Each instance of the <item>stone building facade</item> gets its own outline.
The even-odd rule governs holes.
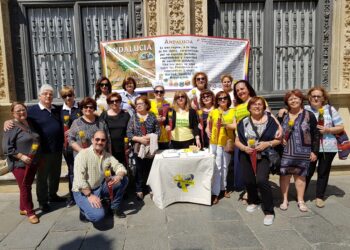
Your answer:
[[[135,6],[135,10],[132,14],[136,21],[134,31],[132,31],[133,36],[150,36],[184,34],[211,35],[212,23],[209,24],[210,14],[213,7],[217,6],[221,2],[227,2],[231,3],[236,1],[204,0],[145,0],[141,1],[129,0]],[[330,34],[323,34],[330,39],[327,42],[329,46],[321,49],[323,54],[327,54],[328,58],[326,64],[321,65],[322,69],[315,72],[328,72],[328,82],[322,83],[328,90],[330,94],[332,104],[336,106],[344,120],[347,130],[350,131],[350,114],[349,110],[350,104],[350,0],[319,0],[325,7],[325,15],[328,21],[323,25],[328,25]],[[10,4],[11,0],[0,0],[0,124],[9,117],[9,107],[11,102],[19,99],[23,99],[23,93],[19,93],[25,88],[18,88],[18,79],[15,77],[19,74],[15,70],[18,58],[15,55],[11,38],[13,39],[10,18],[11,13]],[[56,0],[49,0],[50,4]]]

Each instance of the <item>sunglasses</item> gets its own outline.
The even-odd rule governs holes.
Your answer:
[[[162,90],[155,90],[154,92],[157,94],[164,94],[164,91]]]
[[[204,76],[203,78],[196,78],[196,81],[204,81],[205,80]]]
[[[211,98],[213,97],[210,95],[204,95],[203,94],[202,99],[206,99]]]
[[[121,102],[119,99],[114,99],[116,100],[111,100],[107,103],[112,104],[117,104]]]
[[[103,138],[95,138],[96,143],[97,142],[102,141],[100,142],[105,142],[107,140]]]
[[[88,104],[87,106],[83,106],[83,109],[88,109],[95,110],[94,106],[89,106]]]
[[[179,96],[177,96],[176,99],[185,99],[185,96],[181,95]]]
[[[105,84],[101,83],[100,86],[101,87],[108,87],[109,84]]]
[[[68,94],[66,95],[62,95],[62,98],[65,99],[68,97],[70,98],[74,96],[72,94]]]
[[[220,97],[219,96],[218,101],[223,101],[228,100],[228,99],[227,95],[226,97]]]

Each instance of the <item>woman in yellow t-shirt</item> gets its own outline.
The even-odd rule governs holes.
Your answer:
[[[228,93],[221,91],[216,94],[215,100],[215,109],[210,112],[208,119],[208,124],[206,130],[208,135],[210,139],[210,150],[216,157],[216,165],[214,170],[214,174],[212,188],[212,200],[213,204],[217,204],[219,200],[218,198],[221,190],[223,192],[225,197],[230,198],[229,194],[226,190],[227,182],[226,180],[228,167],[231,157],[230,153],[226,152],[225,149],[226,144],[230,139],[233,144],[234,136],[234,130],[236,126],[234,115],[235,113],[234,109],[229,108],[231,104],[231,99]]]
[[[167,113],[170,108],[170,104],[164,98],[165,90],[163,86],[159,85],[154,87],[154,91],[155,99],[151,101],[151,107],[150,112],[151,112],[156,116],[159,123],[161,133],[158,142],[158,146],[161,150],[170,148],[169,147],[169,142],[167,132],[165,128],[165,122]]]
[[[197,115],[195,110],[190,108],[190,102],[188,97],[184,91],[177,91],[174,96],[173,107],[172,111],[168,112],[166,122],[165,122],[167,131],[171,131],[171,148],[178,149],[187,148],[191,145],[195,144],[199,148],[201,147],[200,138]]]

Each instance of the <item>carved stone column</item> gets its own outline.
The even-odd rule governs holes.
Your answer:
[[[347,93],[350,94],[350,0],[335,0],[333,3],[332,41],[331,62],[331,76],[330,89],[332,93],[337,94],[335,93],[343,94]]]
[[[10,28],[8,6],[8,0],[0,0],[0,104],[8,104],[15,99],[15,87],[13,67],[12,60],[12,52],[11,41]]]
[[[144,12],[146,36],[185,34],[207,35],[207,0],[144,0]]]

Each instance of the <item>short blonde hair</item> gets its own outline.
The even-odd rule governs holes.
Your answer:
[[[74,91],[73,87],[69,86],[64,86],[60,91],[60,95],[61,97],[65,95],[72,94],[74,97],[75,93],[74,95]]]

